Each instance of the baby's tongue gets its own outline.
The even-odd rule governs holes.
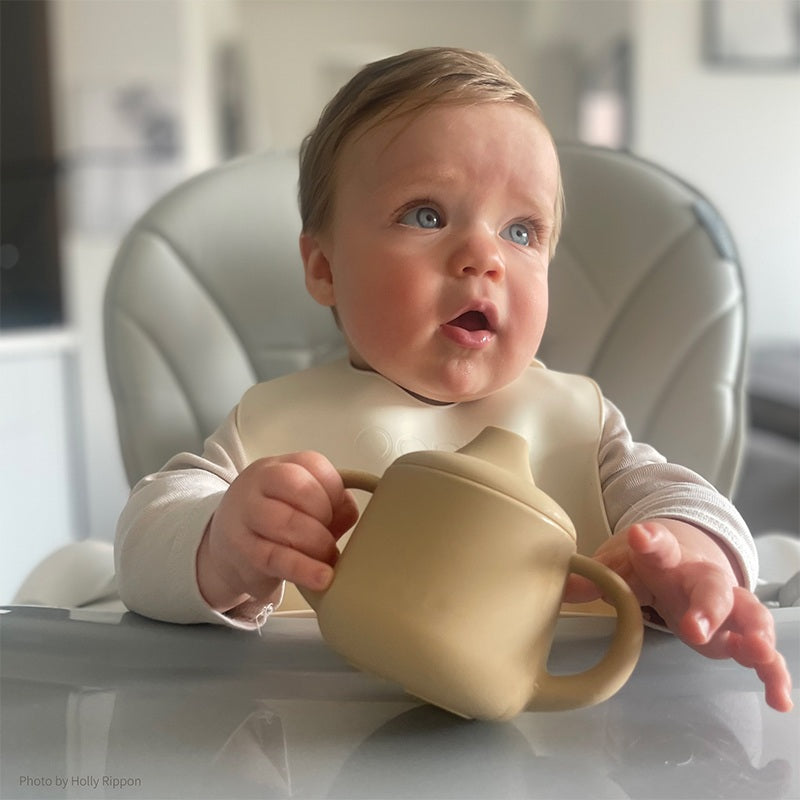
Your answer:
[[[469,331],[484,330],[487,326],[486,316],[482,312],[476,311],[469,311],[462,314],[450,322],[449,324],[455,327],[459,327]]]

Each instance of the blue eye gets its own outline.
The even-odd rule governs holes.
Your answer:
[[[440,228],[442,225],[440,214],[434,208],[426,206],[418,206],[413,208],[403,215],[400,220],[401,224],[427,229],[433,229]]]
[[[523,246],[529,246],[531,238],[529,228],[526,224],[520,223],[513,223],[499,233],[501,237],[516,244]]]

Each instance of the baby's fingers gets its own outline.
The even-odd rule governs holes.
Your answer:
[[[563,600],[568,603],[585,603],[599,598],[601,594],[596,584],[584,577],[572,574],[567,579],[564,591]]]
[[[762,663],[768,663],[773,657],[776,642],[774,620],[770,612],[753,594],[742,588],[733,589],[734,603],[729,623],[731,630],[738,634],[733,657],[741,664],[754,667]]]
[[[627,530],[628,544],[631,549],[637,567],[643,571],[657,574],[666,569],[670,569],[678,565],[681,561],[682,555],[680,546],[674,535],[662,525],[654,522],[649,522],[642,524],[634,524]]]
[[[338,539],[352,527],[356,523],[359,513],[357,504],[354,497],[350,491],[345,491],[342,497],[342,502],[334,506],[332,519],[329,528],[334,537]]]
[[[764,684],[767,704],[779,711],[789,711],[793,706],[791,698],[792,680],[783,657],[776,649],[776,642],[774,620],[771,614],[751,592],[736,586],[733,590],[733,606],[729,617],[723,628],[701,651],[712,657],[730,657],[744,667],[753,668]]]
[[[568,578],[565,587],[563,600],[567,603],[583,603],[595,600],[603,596],[601,591],[596,584],[587,578],[572,573]],[[652,605],[653,596],[649,589],[642,583],[632,569],[629,563],[607,563],[605,559],[597,556],[596,560],[616,573],[625,580],[629,587],[636,597],[641,606]]]
[[[787,678],[787,690],[791,689],[791,681],[783,658],[777,651],[774,619],[771,613],[753,594],[742,588],[735,588],[734,592],[735,602],[728,625],[732,632],[729,655],[744,666],[754,668],[767,685],[777,677]]]
[[[292,548],[275,545],[272,549],[271,556],[265,566],[299,586],[318,591],[326,590],[333,577],[333,569],[330,565],[316,560]]]
[[[770,662],[758,665],[755,670],[765,686],[765,696],[767,704],[778,711],[785,712],[791,711],[793,707],[793,702],[791,698],[791,678],[783,656],[776,651],[773,658]]]
[[[265,596],[273,585],[276,579],[290,581],[298,585],[314,590],[321,591],[327,588],[333,578],[333,568],[328,564],[318,560],[290,546],[262,539],[252,539],[249,547],[250,557],[241,565],[242,581],[250,595],[257,598]]]
[[[776,710],[785,712],[793,709],[793,702],[791,698],[792,682],[784,657],[768,641],[766,636],[739,636],[731,635],[731,655],[740,665],[753,668],[765,687],[765,698],[768,705]]]
[[[733,588],[728,577],[721,571],[710,565],[699,564],[686,569],[688,574],[695,573],[696,581],[690,591],[689,607],[679,623],[679,634],[684,641],[693,646],[703,645],[709,642],[725,624],[731,614],[734,604]]]

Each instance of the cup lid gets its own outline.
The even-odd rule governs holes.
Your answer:
[[[456,452],[432,451],[419,451],[406,454],[397,459],[396,464],[413,465],[457,476],[494,490],[529,507],[533,511],[545,517],[572,538],[576,539],[576,531],[570,518],[555,500],[536,486],[530,468],[529,451],[527,441],[519,435],[500,427],[488,426],[476,438]]]

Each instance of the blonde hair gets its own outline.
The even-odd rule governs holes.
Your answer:
[[[344,145],[352,136],[403,114],[421,111],[435,104],[467,104],[483,102],[510,102],[527,109],[542,121],[541,111],[536,101],[499,61],[487,54],[458,48],[437,47],[413,50],[368,64],[340,89],[323,110],[315,127],[303,140],[300,151],[299,201],[303,232],[314,235],[324,230],[331,219],[338,160]],[[560,233],[564,202],[559,169],[558,184],[550,249],[552,255]]]

